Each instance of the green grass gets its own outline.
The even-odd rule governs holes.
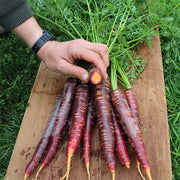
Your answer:
[[[159,27],[161,43],[164,72],[166,96],[168,115],[169,129],[170,136],[171,156],[172,162],[173,180],[180,180],[180,145],[180,4],[178,0],[173,0],[169,1],[165,0],[160,3],[154,2],[154,9],[158,12],[159,20]]]
[[[31,89],[32,88],[39,64],[39,60],[37,58],[35,59],[30,50],[26,45],[14,36],[15,35],[10,34],[10,36],[4,39],[0,39],[0,138],[0,179],[5,175],[7,166],[8,166],[10,158],[14,145],[20,126],[27,104],[28,106],[27,100],[28,101]]]
[[[6,172],[7,168],[13,149],[19,128],[26,108],[28,104],[27,102],[29,98],[30,92],[33,85],[40,61],[37,57],[34,57],[27,46],[13,35],[11,33],[10,36],[0,40],[0,138],[0,178],[3,178]],[[158,24],[161,42],[164,72],[166,96],[168,113],[169,130],[170,136],[171,154],[173,174],[173,180],[180,180],[180,106],[180,35],[180,12],[180,5],[179,0],[163,0],[159,1],[155,0],[151,0],[152,3],[149,7],[149,22],[156,25]],[[55,35],[59,34],[60,29],[50,23],[44,23],[44,20],[36,16],[44,28],[51,31]],[[63,33],[57,38],[60,40],[68,40],[68,36],[64,33]],[[41,1],[39,0],[36,7],[41,6]],[[45,15],[48,16],[48,10]]]

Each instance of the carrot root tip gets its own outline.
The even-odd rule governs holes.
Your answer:
[[[150,168],[149,168],[146,170],[145,171],[149,179],[149,180],[153,180],[152,179],[150,171]]]
[[[112,180],[115,180],[115,171],[111,171],[112,173]]]
[[[25,172],[24,179],[25,180],[26,180],[29,175],[30,174],[26,174]]]
[[[67,171],[65,174],[60,180],[64,180],[66,177],[67,175]]]
[[[145,180],[145,179],[142,173],[140,168],[140,164],[138,160],[137,161],[137,168],[140,175],[143,180]]]
[[[88,175],[88,180],[90,180],[90,174],[89,167],[89,163],[87,163],[86,166],[87,171]]]
[[[35,180],[37,180],[38,176],[40,172],[44,167],[45,166],[41,165],[37,173],[36,174]]]
[[[69,178],[70,169],[71,161],[71,157],[73,156],[69,156],[68,158],[67,167],[67,172],[65,174],[60,180],[64,180],[66,177],[66,180]]]
[[[130,163],[125,163],[125,165],[129,170],[130,166]]]

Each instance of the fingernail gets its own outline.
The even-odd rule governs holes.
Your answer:
[[[83,74],[82,77],[83,81],[87,82],[88,78],[88,75],[87,74]]]

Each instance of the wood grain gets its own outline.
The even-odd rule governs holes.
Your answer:
[[[143,57],[149,62],[141,76],[137,79],[133,85],[134,90],[137,92],[141,121],[142,133],[150,164],[152,176],[153,180],[172,180],[172,175],[170,149],[166,101],[163,70],[161,51],[159,36],[152,38],[153,47],[149,50],[147,46],[141,46],[138,52],[142,58]],[[23,180],[25,169],[32,156],[36,146],[38,143],[45,127],[57,94],[61,88],[63,88],[67,76],[57,73],[52,72],[46,69],[43,63],[41,63],[37,75],[29,100],[29,105],[26,110],[16,142],[8,168],[5,180]],[[90,170],[92,180],[107,180],[111,179],[111,174],[108,169],[103,158],[101,148],[100,149],[98,130],[96,126],[93,131],[92,142],[92,146]],[[59,180],[62,175],[66,172],[66,149],[68,138],[65,131],[57,153],[52,161],[45,168],[40,174],[38,179],[43,180]],[[134,154],[128,145],[128,150],[131,160],[131,167],[129,170],[121,164],[118,158],[117,159],[116,179],[131,180],[142,180],[137,170]],[[72,166],[69,180],[84,180],[88,179],[85,166],[82,161],[82,143],[79,147],[72,161]],[[38,168],[36,168],[34,172],[27,178],[30,180],[34,178]],[[143,170],[142,171],[143,175],[147,178]]]

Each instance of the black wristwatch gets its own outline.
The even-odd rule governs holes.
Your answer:
[[[43,31],[43,34],[36,42],[32,47],[31,50],[34,55],[37,55],[37,53],[42,46],[48,41],[53,40],[55,40],[55,37],[54,37],[49,33],[47,31]]]

